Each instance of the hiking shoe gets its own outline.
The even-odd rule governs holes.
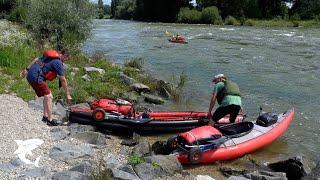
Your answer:
[[[63,124],[63,122],[61,121],[59,121],[55,119],[51,120],[53,121],[49,121],[48,119],[47,124],[49,126],[58,126]]]
[[[42,122],[47,123],[49,121],[48,118],[48,117],[43,116],[42,118]]]

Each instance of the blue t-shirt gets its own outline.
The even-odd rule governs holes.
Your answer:
[[[64,67],[62,62],[58,59],[48,59],[38,58],[38,60],[32,65],[28,71],[27,78],[28,81],[31,82],[35,82],[39,83],[44,81],[46,80],[44,76],[46,74],[50,71],[56,72],[58,76],[64,76]]]

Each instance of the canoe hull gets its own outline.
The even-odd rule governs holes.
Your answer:
[[[140,133],[161,133],[180,132],[187,131],[200,126],[207,125],[209,120],[208,120],[206,112],[195,112],[191,111],[179,112],[152,112],[148,114],[150,116],[147,118],[131,118],[116,116],[108,116],[102,121],[95,121],[92,116],[92,110],[88,109],[74,109],[68,112],[69,121],[75,123],[85,124],[98,126],[109,130],[116,131],[132,131]],[[224,123],[228,122],[228,115],[222,119],[218,122]],[[239,115],[236,121],[238,122],[244,119],[243,115]]]
[[[217,149],[206,151],[202,153],[202,159],[199,163],[211,163],[215,161],[224,160],[229,160],[237,158],[253,152],[261,148],[266,146],[274,141],[282,135],[287,129],[291,122],[293,118],[295,113],[294,109],[291,110],[279,115],[279,118],[278,122],[268,127],[263,127],[255,124],[251,132],[246,135],[236,138],[232,138],[220,145]],[[188,153],[182,152],[176,152],[175,154],[179,161],[183,164],[190,164],[188,157]]]

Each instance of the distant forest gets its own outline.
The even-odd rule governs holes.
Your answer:
[[[248,19],[291,19],[293,18],[299,20],[319,19],[320,15],[320,0],[196,0],[195,7],[190,0],[111,0],[111,17],[118,19],[128,19],[141,21],[162,22],[184,22],[184,21],[192,23],[194,21],[206,22],[209,16],[208,23],[232,17],[239,19],[247,18]],[[214,20],[210,21],[210,16],[219,16]]]

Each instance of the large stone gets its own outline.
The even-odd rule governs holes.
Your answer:
[[[28,106],[31,108],[39,110],[43,110],[43,99],[44,99],[43,97],[39,97],[39,98],[34,99],[36,100],[31,100],[28,102]]]
[[[122,72],[120,74],[120,78],[121,82],[125,84],[130,86],[131,85],[135,83],[137,81],[132,78],[126,75]]]
[[[302,162],[302,158],[300,157],[296,157],[286,160],[268,164],[268,167],[277,172],[285,172],[287,176],[288,179],[294,179],[296,178],[301,179],[302,177],[307,175],[307,174]]]
[[[60,103],[55,103],[53,107],[53,114],[59,115],[61,118],[65,118],[66,116],[66,108]]]
[[[0,163],[0,171],[2,171],[9,172],[18,168],[21,166],[25,165],[24,164],[19,158],[17,158],[10,161],[11,162],[4,163]]]
[[[82,125],[75,123],[73,123],[68,126],[68,130],[69,130],[71,135],[73,135],[77,133],[79,133],[91,131],[95,131],[95,128],[93,126],[87,125]]]
[[[91,81],[92,81],[89,75],[87,74],[86,74],[81,77],[82,79],[82,80],[90,82]]]
[[[106,155],[105,155],[103,159],[104,166],[107,168],[112,169],[120,167],[123,164],[117,159],[116,159],[115,155],[110,153]]]
[[[19,174],[19,179],[39,179],[43,178],[44,179],[48,173],[48,170],[41,168],[34,168],[36,169],[31,169],[23,172]]]
[[[71,136],[71,137],[81,140],[82,142],[96,145],[101,146],[106,145],[106,140],[105,135],[102,134],[97,132],[87,131],[88,132],[83,132],[77,133]]]
[[[115,179],[130,180],[139,180],[140,178],[134,174],[129,173],[125,171],[118,169],[112,169],[112,175]]]
[[[251,180],[242,176],[231,176],[226,180]]]
[[[51,129],[50,130],[50,134],[53,140],[57,140],[56,141],[64,139],[71,133],[65,129],[61,127],[55,127]]]
[[[126,156],[130,154],[131,152],[130,147],[126,146],[122,146],[120,149],[119,154]]]
[[[214,180],[214,178],[213,178],[208,175],[197,175],[195,178],[195,180]]]
[[[84,174],[76,171],[61,171],[63,172],[58,172],[53,175],[51,179],[54,180],[90,180],[94,178],[90,175],[89,174],[87,175]]]
[[[151,150],[150,145],[147,141],[142,141],[140,142],[136,145],[134,147],[132,152],[137,155],[141,157],[146,155],[150,155],[151,154]]]
[[[310,173],[306,176],[301,179],[304,180],[320,180],[320,161],[319,161],[314,169],[312,169]]]
[[[146,157],[146,162],[153,164],[160,167],[166,174],[167,175],[173,175],[176,173],[181,173],[183,169],[182,165],[181,164],[176,157],[177,156],[171,155],[156,155],[154,156]]]
[[[160,97],[154,95],[148,94],[143,94],[144,98],[144,101],[149,103],[158,104],[162,104],[166,101],[164,100]]]
[[[143,163],[136,165],[134,168],[135,171],[140,178],[144,180],[147,180],[160,178],[165,176],[165,174],[162,170],[162,169],[149,163]]]
[[[135,83],[129,86],[134,90],[139,93],[145,92],[149,92],[150,90],[150,88],[148,86],[141,83]]]
[[[286,174],[282,172],[277,172],[261,171],[254,171],[254,172],[244,175],[244,177],[254,180],[262,180],[260,179],[267,180],[287,180]]]
[[[101,75],[105,74],[105,70],[103,69],[98,68],[94,67],[84,67],[85,72],[88,73],[93,72],[97,72]]]
[[[85,144],[81,145],[65,144],[57,144],[50,150],[49,154],[50,158],[54,159],[54,160],[67,162],[70,160],[81,158],[90,158],[94,155],[94,151],[93,150],[89,145]]]
[[[84,174],[91,174],[93,172],[93,168],[92,163],[91,163],[88,161],[85,161],[81,162],[82,163],[76,165],[69,169],[69,171],[75,171],[80,172]]]

